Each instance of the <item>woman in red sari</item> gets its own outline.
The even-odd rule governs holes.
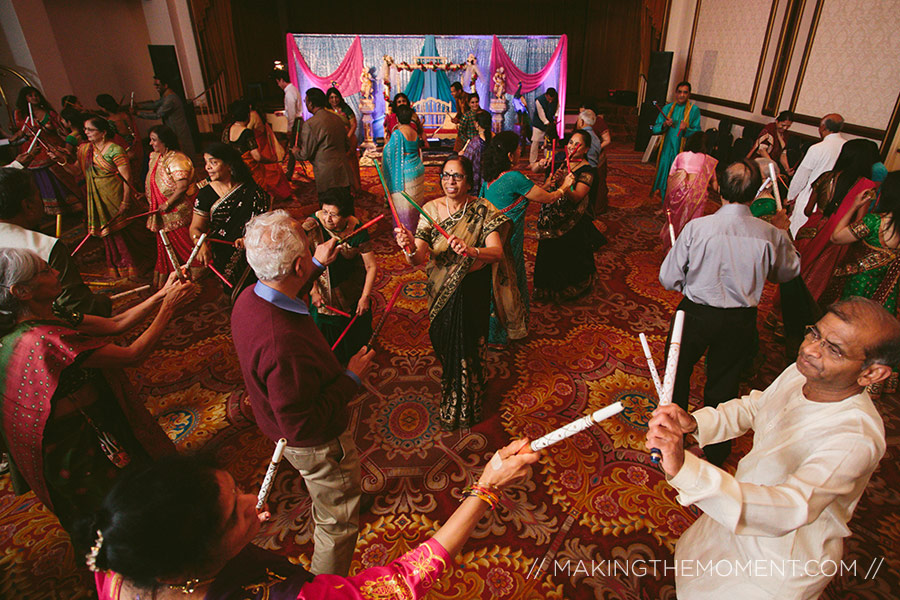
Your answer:
[[[179,261],[182,265],[191,254],[193,247],[189,231],[193,210],[193,197],[188,193],[194,177],[193,165],[189,157],[179,151],[177,135],[165,125],[156,125],[150,129],[149,137],[152,151],[150,155],[148,172],[145,188],[150,209],[157,212],[147,218],[147,228],[152,232],[164,231]],[[156,235],[157,257],[154,273],[154,286],[158,288],[164,284],[168,276],[174,269],[160,235]]]
[[[827,287],[835,268],[847,251],[847,247],[831,243],[831,237],[837,225],[848,212],[853,209],[856,198],[878,185],[870,179],[873,165],[880,160],[877,146],[872,140],[856,139],[845,142],[833,169],[821,175],[813,184],[811,197],[806,209],[809,218],[805,225],[798,231],[796,245],[801,255],[801,276],[813,299],[818,301]]]
[[[268,153],[264,155],[257,142],[257,137],[250,125],[251,108],[248,102],[244,100],[238,100],[229,105],[228,117],[231,124],[224,131],[222,141],[236,149],[249,168],[255,182],[264,190],[270,194],[276,203],[290,199],[291,195],[290,185],[274,154]]]
[[[83,545],[92,547],[85,560],[94,574],[100,600],[136,600],[143,598],[198,600],[307,600],[331,598],[351,599],[414,600],[426,597],[443,573],[453,567],[455,559],[489,507],[497,507],[504,488],[523,476],[540,455],[527,449],[528,439],[517,440],[496,452],[476,483],[462,491],[463,502],[434,535],[388,565],[365,568],[352,577],[324,574],[315,576],[277,554],[251,544],[269,513],[256,510],[257,496],[240,491],[231,475],[193,457],[171,457],[117,484],[92,519],[83,525]]]
[[[175,451],[167,437],[137,398],[128,394],[127,381],[121,368],[142,362],[160,338],[176,307],[189,296],[193,285],[171,278],[168,285],[141,303],[111,318],[70,312],[54,301],[62,293],[57,272],[31,250],[0,248],[0,415],[0,433],[10,458],[14,491],[20,495],[31,489],[40,501],[57,516],[65,529],[71,532],[76,519],[96,509],[119,473],[149,464],[151,457]],[[120,335],[143,322],[159,307],[150,326],[128,346],[117,346],[108,337]]]
[[[664,207],[677,237],[688,222],[698,217],[703,216],[707,201],[709,188],[717,190],[716,170],[717,160],[706,153],[706,134],[702,131],[690,135],[685,142],[684,150],[675,157],[668,176]],[[671,239],[667,222],[659,233],[665,252],[671,247]]]

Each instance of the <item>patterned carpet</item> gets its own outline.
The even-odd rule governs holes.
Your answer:
[[[650,464],[642,443],[653,394],[637,335],[645,331],[659,365],[669,319],[680,295],[662,290],[656,278],[663,255],[657,239],[662,219],[647,194],[654,171],[635,153],[616,143],[611,151],[609,175],[611,210],[600,219],[610,243],[595,256],[601,280],[589,296],[569,305],[533,305],[528,339],[489,354],[489,386],[483,424],[451,434],[438,428],[439,367],[428,340],[424,273],[408,268],[383,226],[375,249],[380,269],[373,302],[376,320],[397,285],[403,286],[400,298],[384,329],[373,369],[352,405],[351,421],[362,460],[364,490],[376,496],[374,509],[364,517],[352,571],[389,561],[426,539],[455,510],[463,487],[475,479],[494,450],[520,434],[536,437],[587,412],[621,399],[627,408],[621,415],[548,450],[529,478],[508,490],[503,508],[484,518],[458,560],[459,567],[445,575],[430,596],[434,598],[674,599],[672,571],[623,572],[624,563],[671,560],[675,541],[697,516],[697,511],[678,505],[660,470]],[[245,489],[257,489],[272,449],[252,423],[230,338],[228,305],[215,282],[206,279],[202,292],[170,325],[160,346],[143,366],[128,372],[138,393],[182,452],[203,449],[214,453]],[[0,540],[2,544],[0,597],[22,599],[89,597],[81,564],[53,517],[30,495],[13,497],[8,475],[0,478]],[[897,444],[900,418],[895,397],[881,399],[890,448],[857,511],[846,546],[847,560],[858,559],[857,575],[844,576],[829,587],[826,598],[894,598],[900,582],[900,506]],[[257,538],[258,543],[308,565],[313,543],[308,499],[295,471],[281,467],[270,501],[274,517]],[[761,326],[762,351],[750,382],[765,386],[787,364],[771,330]],[[289,208],[301,216],[313,209],[314,191],[308,178],[296,177],[297,199]],[[102,270],[102,248],[90,245],[83,257],[85,272]],[[536,248],[533,205],[527,220],[526,252],[530,272]],[[363,218],[382,210],[380,200],[371,199],[358,207]],[[437,196],[437,167],[428,166],[428,197]],[[364,185],[378,192],[375,169],[363,168]],[[865,575],[874,558],[887,562],[873,579]],[[760,306],[761,322],[771,307],[771,288]],[[692,394],[699,398],[703,377],[698,366]],[[737,442],[738,455],[746,452],[751,440],[747,435]],[[77,242],[81,229],[75,226],[65,239]]]

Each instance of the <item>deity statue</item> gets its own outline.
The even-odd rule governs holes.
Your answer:
[[[501,65],[495,72],[492,79],[493,83],[493,94],[496,99],[505,99],[506,87],[506,80],[505,69]]]
[[[373,82],[368,67],[364,66],[360,75],[360,91],[361,99],[371,100],[373,93]]]

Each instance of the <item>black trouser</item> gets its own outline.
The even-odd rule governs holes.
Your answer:
[[[695,365],[706,352],[707,379],[704,390],[704,406],[715,407],[719,404],[737,397],[739,391],[740,375],[745,366],[749,365],[758,350],[757,308],[719,308],[698,304],[684,298],[677,308],[686,312],[672,401],[687,411],[690,389],[690,378]],[[721,465],[730,453],[731,441],[705,446],[703,451],[711,462]]]

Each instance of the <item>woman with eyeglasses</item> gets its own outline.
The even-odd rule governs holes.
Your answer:
[[[353,232],[363,224],[353,213],[353,199],[346,188],[332,188],[319,196],[321,208],[302,224],[310,245],[310,250],[313,254],[317,246],[335,237],[345,239],[346,243],[338,245],[338,257],[319,275],[311,291],[310,315],[330,346],[341,339],[333,351],[343,365],[368,341],[372,332],[371,293],[378,270],[368,231]],[[352,319],[353,325],[342,339],[342,334]]]
[[[570,157],[571,174],[575,176],[575,185],[564,188],[563,196],[555,202],[542,205],[537,224],[539,242],[533,276],[535,300],[541,302],[567,302],[590,292],[596,271],[593,254],[596,244],[594,240],[598,233],[592,223],[587,210],[592,188],[596,185],[595,170],[585,159],[591,144],[591,137],[581,129],[572,135],[566,149]],[[558,188],[570,172],[564,163],[556,172],[551,175],[545,188]]]
[[[441,171],[441,183],[445,196],[426,203],[423,209],[450,236],[449,240],[423,216],[414,235],[403,225],[395,229],[397,244],[404,250],[408,264],[415,266],[427,263],[430,327],[429,332],[434,350],[443,367],[440,418],[442,429],[452,430],[477,424],[482,419],[482,397],[485,385],[484,360],[489,323],[492,282],[495,295],[502,294],[514,299],[518,297],[515,269],[511,262],[508,244],[512,222],[484,199],[471,196],[472,167],[468,159],[453,157],[444,162]],[[498,303],[502,320],[512,329],[524,327],[524,309],[520,302]]]
[[[510,244],[511,258],[515,267],[519,294],[527,316],[529,300],[524,254],[524,234],[525,214],[530,201],[544,204],[557,201],[565,195],[565,189],[575,182],[574,176],[570,174],[555,191],[550,192],[535,184],[523,173],[515,169],[521,157],[520,137],[511,131],[504,131],[497,134],[488,142],[484,151],[483,171],[484,181],[480,195],[485,198],[513,222]],[[492,309],[489,343],[501,345],[506,344],[509,338],[518,339],[527,336],[527,329],[508,331],[504,328]]]

